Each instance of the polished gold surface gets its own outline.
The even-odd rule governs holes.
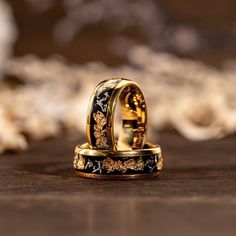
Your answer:
[[[75,151],[74,162],[73,164],[79,176],[88,178],[107,179],[137,179],[157,176],[162,169],[163,165],[163,160],[160,147],[157,145],[149,144],[145,144],[143,149],[129,150],[119,150],[115,151],[103,150],[97,150],[91,149],[87,143],[76,147]]]
[[[138,85],[134,82],[126,79],[119,78],[116,78],[104,81],[97,85],[91,97],[88,108],[87,123],[87,136],[90,147],[94,149],[111,150],[126,150],[139,149],[143,147],[145,140],[146,133],[147,113],[146,103],[142,92]],[[114,136],[114,121],[115,111],[119,101],[121,105],[121,112],[122,128],[117,143]],[[100,110],[94,110],[95,104]],[[110,95],[108,92],[109,90],[113,92]],[[95,123],[91,122],[94,120]]]
[[[97,156],[104,157],[127,157],[144,156],[158,154],[162,155],[161,154],[161,149],[159,145],[150,144],[150,143],[145,144],[143,149],[123,150],[110,151],[108,150],[97,150],[90,148],[89,144],[88,143],[84,143],[86,144],[76,146],[75,151],[76,154],[79,154],[89,156],[94,156],[99,157]]]
[[[88,143],[76,146],[73,165],[79,176],[88,178],[103,179],[137,179],[157,176],[162,169],[163,165],[163,160],[160,146],[147,143],[145,143],[147,119],[147,109],[145,100],[142,91],[136,83],[127,79],[121,78],[113,78],[99,83],[94,90],[90,99],[88,108],[86,132],[87,132]],[[121,118],[120,116],[121,129],[118,140],[115,140],[115,115],[120,104]]]
[[[107,179],[116,180],[120,180],[125,179],[123,180],[130,179],[139,179],[150,178],[158,176],[161,173],[159,172],[149,173],[141,174],[123,175],[111,175],[97,174],[85,173],[77,171],[78,176],[86,178],[97,179]]]

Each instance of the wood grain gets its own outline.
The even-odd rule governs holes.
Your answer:
[[[235,136],[219,141],[213,141],[197,143],[193,143],[185,140],[173,133],[162,134],[159,142],[162,146],[165,157],[165,168],[160,177],[151,179],[124,181],[91,180],[78,177],[72,169],[73,146],[84,141],[83,136],[77,140],[67,138],[63,138],[32,144],[32,148],[28,152],[17,154],[7,154],[0,157],[0,235],[134,235],[144,235],[149,234],[158,235],[235,235],[236,229],[235,223],[236,211],[236,156]]]

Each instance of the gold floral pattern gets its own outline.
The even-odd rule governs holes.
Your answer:
[[[75,169],[78,169],[83,170],[85,167],[85,158],[82,158],[84,157],[78,154],[76,154],[74,160],[73,164]]]
[[[115,171],[119,171],[123,173],[124,173],[128,170],[143,171],[145,166],[144,161],[140,157],[136,162],[133,158],[123,162],[119,160],[118,161],[114,161],[114,160],[110,158],[107,158],[102,161],[102,168],[107,171],[107,173],[113,172]]]
[[[94,136],[96,139],[96,146],[99,148],[103,148],[107,149],[109,146],[108,144],[106,130],[105,131],[104,127],[106,123],[106,118],[104,114],[102,112],[98,111],[95,113],[93,113],[93,117],[96,123],[94,126]]]
[[[163,164],[163,158],[159,155],[143,156],[128,158],[120,159],[116,157],[109,157],[103,158],[95,156],[93,158],[89,156],[84,155],[77,153],[74,158],[74,168],[81,171],[86,173],[101,174],[106,174],[115,175],[120,173],[125,174],[139,174],[152,173],[161,171]]]
[[[93,128],[94,130],[93,135],[95,139],[95,146],[99,149],[109,149],[107,134],[107,131],[105,126],[107,121],[105,116],[107,111],[108,103],[109,105],[110,94],[107,90],[115,88],[115,86],[123,79],[112,79],[104,82],[99,85],[96,91],[96,94],[94,102],[94,106],[98,106],[100,107],[99,111],[93,113],[92,115],[95,122],[94,126],[93,124]]]
[[[163,167],[163,159],[161,156],[159,160],[156,164],[156,166],[157,170],[161,170]]]

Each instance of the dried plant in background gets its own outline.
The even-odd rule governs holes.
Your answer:
[[[3,70],[9,58],[10,58],[15,40],[16,40],[17,32],[13,18],[11,9],[8,4],[4,0],[0,0],[0,81],[3,77]],[[26,143],[19,133],[17,129],[16,125],[12,125],[11,120],[7,116],[5,108],[0,102],[0,132],[4,131],[0,135],[0,153],[4,151],[7,148],[15,148],[14,141],[16,141],[15,137],[17,136],[18,144],[17,146],[26,147]],[[2,90],[7,91],[1,87],[0,91],[0,97],[4,96],[4,92],[1,91]]]
[[[228,63],[226,67],[221,71],[215,69],[195,61],[179,58],[170,54],[157,52],[155,43],[169,47],[165,26],[165,20],[152,0],[145,1],[95,1],[62,1],[66,10],[66,16],[55,27],[55,34],[57,39],[65,42],[69,40],[84,27],[89,24],[100,22],[107,24],[111,22],[113,27],[116,20],[122,18],[126,20],[117,22],[117,28],[111,29],[120,32],[128,27],[137,27],[147,35],[149,46],[142,46],[120,33],[120,37],[112,38],[113,52],[117,54],[124,54],[128,61],[127,65],[111,68],[100,62],[93,62],[83,65],[73,64],[59,57],[43,60],[34,55],[27,55],[21,58],[12,58],[8,60],[16,34],[15,27],[7,4],[0,0],[0,10],[5,9],[0,16],[0,51],[0,73],[4,72],[6,76],[17,77],[21,82],[18,86],[9,87],[5,81],[1,81],[0,92],[0,153],[8,149],[23,150],[27,148],[28,144],[26,137],[37,140],[56,136],[63,132],[84,132],[87,106],[91,92],[96,84],[101,80],[112,77],[124,77],[132,79],[138,82],[144,91],[149,107],[149,120],[150,126],[149,131],[153,132],[164,130],[171,127],[175,129],[185,137],[192,140],[202,140],[220,138],[236,132],[236,125],[235,62]],[[193,50],[201,44],[194,29],[183,26],[177,31],[170,30],[174,44],[180,51]],[[41,10],[49,9],[56,2],[47,0],[40,4]],[[38,1],[26,0],[36,6]],[[126,2],[127,13],[121,9]],[[148,14],[142,14],[144,5]],[[67,38],[59,38],[58,35],[67,35]],[[136,21],[142,15],[142,21]],[[79,14],[82,7],[84,14]],[[87,14],[92,13],[96,8],[96,14]]]
[[[190,53],[204,46],[205,42],[201,36],[201,32],[190,24],[181,24],[168,21],[165,15],[155,0],[108,0],[93,0],[89,1],[85,0],[62,0],[60,1],[44,0],[43,3],[36,0],[25,0],[31,8],[37,11],[44,12],[58,5],[62,7],[64,13],[54,25],[53,34],[55,42],[65,44],[73,40],[86,26],[97,25],[104,26],[110,33],[106,40],[108,41],[107,48],[114,52],[114,46],[117,42],[116,38],[122,38],[127,47],[130,43],[137,44],[144,40],[147,45],[157,50],[174,50],[183,53]],[[125,33],[128,31],[135,32],[135,36]]]
[[[13,23],[13,18],[12,14],[11,9],[5,1],[1,0],[0,1],[0,79],[2,76],[2,71],[7,60],[10,56],[12,52],[14,42],[15,42],[17,34],[17,30],[16,29],[14,21]]]
[[[69,131],[84,132],[87,104],[93,88],[101,79],[121,76],[133,79],[139,83],[146,94],[149,107],[149,128],[152,132],[163,130],[168,127],[172,127],[179,131],[185,137],[192,140],[202,140],[220,138],[235,132],[236,128],[236,96],[234,90],[236,83],[234,78],[236,71],[232,69],[220,71],[191,60],[181,59],[169,54],[159,54],[144,46],[131,48],[128,54],[130,66],[121,66],[117,68],[111,68],[99,62],[90,63],[86,65],[69,65],[63,60],[56,58],[42,60],[34,56],[28,56],[12,59],[6,68],[6,74],[20,78],[25,84],[12,90],[3,89],[1,92],[0,101],[3,106],[6,120],[10,121],[15,139],[19,139],[15,148],[25,147],[19,140],[23,138],[25,134],[34,139],[40,139],[50,136],[57,136],[64,127]],[[2,125],[0,135],[10,133]]]

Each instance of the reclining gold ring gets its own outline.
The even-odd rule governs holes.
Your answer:
[[[73,165],[79,176],[88,178],[105,179],[137,179],[158,176],[163,166],[163,160],[160,146],[148,143],[144,145],[143,149],[110,151],[108,150],[97,150],[91,149],[87,143],[76,147]]]
[[[104,150],[124,150],[141,149],[145,142],[147,118],[147,108],[143,93],[136,83],[127,79],[121,78],[114,78],[100,82],[95,88],[89,102],[87,118],[87,125],[86,129],[89,146],[93,149]],[[117,141],[115,140],[114,133],[114,115],[116,106],[120,100],[121,110],[122,128]]]

